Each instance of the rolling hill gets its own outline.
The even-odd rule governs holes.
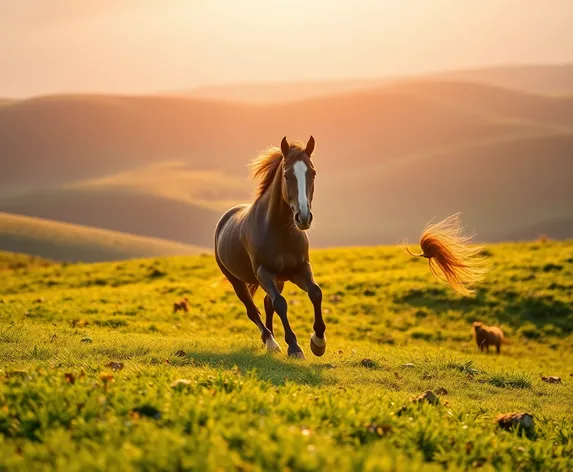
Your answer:
[[[462,210],[466,222],[482,241],[532,239],[544,234],[554,238],[573,238],[573,212],[570,205],[573,200],[573,169],[570,156],[573,152],[573,134],[556,132],[551,134],[478,142],[461,147],[411,155],[398,159],[385,161],[354,169],[322,171],[323,162],[317,159],[318,176],[315,195],[315,224],[310,234],[313,245],[322,247],[336,245],[396,243],[405,238],[416,240],[425,222]],[[88,184],[0,199],[0,210],[127,232],[211,248],[215,225],[224,210],[236,203],[250,200],[251,186],[239,187],[232,191],[229,200],[221,201],[216,196],[198,192],[194,195],[180,194],[172,183],[178,176],[165,171],[156,182],[152,178],[153,168],[124,174]],[[171,195],[161,195],[158,183],[176,191]],[[212,201],[212,206],[193,203],[193,197],[201,202]]]
[[[55,261],[22,253],[17,253],[6,251],[0,251],[0,270],[15,270],[24,268],[31,269],[29,268],[47,267],[56,263]]]
[[[79,260],[87,262],[137,258],[141,257],[197,254],[209,251],[201,248],[169,241],[138,236],[117,232],[63,223],[54,221],[4,213],[0,213],[0,248],[5,251],[30,254],[54,260],[75,261]]]
[[[252,83],[242,83],[203,87],[173,93],[173,95],[214,100],[225,100],[265,104],[289,101],[299,101],[323,96],[368,90],[415,80],[428,81],[451,81],[472,82],[537,94],[560,95],[573,95],[573,64],[561,64],[559,65],[505,65],[450,71],[413,77],[408,76],[366,79],[318,81]]]
[[[47,191],[40,191],[22,196],[3,199],[0,204],[1,211],[106,229],[162,239],[172,240],[204,247],[212,247],[214,228],[220,215],[216,211],[184,201],[122,189],[87,189],[62,189]]]
[[[342,94],[378,88],[388,83],[393,83],[391,79],[381,79],[359,80],[317,81],[245,83],[200,87],[186,91],[174,92],[168,95],[205,99],[210,100],[264,104],[290,102],[296,102],[325,96]]]
[[[109,191],[120,190],[150,194],[157,197],[175,200],[219,211],[239,201],[244,200],[246,194],[252,191],[251,185],[245,178],[217,171],[198,171],[194,170],[184,163],[166,162],[143,167],[95,179],[75,183],[65,187],[66,189],[78,191],[82,190],[87,191]]]
[[[524,94],[519,96],[527,110],[535,110],[535,116],[525,115],[521,110],[493,116],[490,109],[485,115],[475,103],[498,101],[501,95],[515,93],[484,86],[472,88],[467,97],[459,93],[456,84],[444,84],[454,95],[452,99],[443,98],[446,91],[441,90],[439,99],[426,91],[422,83],[402,91],[393,87],[319,98],[299,102],[263,106],[166,97],[57,96],[26,100],[0,109],[0,155],[10,157],[0,161],[0,184],[4,192],[17,191],[22,187],[33,188],[65,184],[78,179],[92,179],[163,161],[182,161],[196,170],[230,172],[244,176],[245,164],[264,147],[278,143],[283,135],[304,139],[311,133],[316,137],[321,155],[333,166],[355,165],[453,145],[513,133],[524,133],[546,127],[545,114],[555,114],[555,99]],[[562,108],[573,106],[569,101]]]
[[[444,77],[464,81],[476,81],[496,86],[540,94],[559,95],[573,95],[573,64],[556,64],[552,65],[514,65],[487,67],[462,71],[451,72],[443,75]]]
[[[434,218],[440,219],[461,209],[469,229],[478,233],[479,241],[494,241],[530,239],[543,234],[556,238],[573,238],[573,134],[545,135],[478,143],[459,149],[442,150],[431,154],[423,154],[371,167],[366,176],[358,171],[332,179],[328,188],[321,192],[317,190],[316,219],[318,224],[316,232],[326,239],[320,242],[326,245],[341,243],[374,244],[378,241],[395,244],[405,238],[416,240],[423,224]]]
[[[259,104],[176,97],[114,96],[52,96],[21,101],[0,109],[0,165],[0,211],[125,232],[210,248],[216,221],[227,207],[250,200],[253,186],[247,179],[246,164],[268,145],[277,145],[283,135],[304,140],[312,133],[317,140],[316,164],[319,172],[315,197],[316,224],[310,234],[314,246],[393,243],[416,238],[426,222],[461,210],[465,222],[484,241],[531,238],[535,232],[558,238],[573,237],[572,214],[573,98],[543,95],[452,79],[410,80],[362,90],[352,90],[292,102]]]

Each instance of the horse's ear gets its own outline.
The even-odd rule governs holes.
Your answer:
[[[315,141],[312,135],[311,135],[305,149],[305,153],[310,157],[311,156],[315,146]]]
[[[282,153],[285,158],[288,156],[290,149],[286,136],[282,138],[281,145],[281,149]]]

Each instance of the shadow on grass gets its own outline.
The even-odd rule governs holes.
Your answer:
[[[305,360],[286,360],[284,352],[272,355],[265,352],[257,353],[249,349],[242,349],[227,353],[208,351],[186,352],[186,360],[192,359],[195,365],[229,370],[235,368],[243,375],[253,371],[259,379],[280,386],[288,382],[293,382],[298,384],[316,386],[324,383],[323,372],[325,365],[308,364]]]

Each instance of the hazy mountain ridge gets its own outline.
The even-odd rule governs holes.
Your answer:
[[[0,109],[0,155],[9,157],[0,161],[0,211],[54,219],[210,247],[215,223],[226,208],[251,199],[252,183],[248,179],[246,164],[268,145],[278,145],[281,136],[304,140],[312,133],[317,140],[316,163],[318,171],[315,198],[316,228],[309,234],[315,246],[394,243],[405,237],[414,240],[427,220],[457,211],[464,213],[464,219],[484,240],[522,239],[536,231],[560,238],[573,237],[572,217],[569,202],[573,202],[573,98],[548,96],[448,78],[444,80],[413,80],[286,103],[254,104],[176,97],[108,96],[54,96],[21,101]]]

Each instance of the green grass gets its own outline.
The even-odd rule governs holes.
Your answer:
[[[6,250],[24,253],[57,260],[71,260],[89,262],[95,262],[145,257],[197,254],[209,251],[204,248],[161,239],[145,237],[114,231],[13,214],[0,212],[0,247]]]
[[[307,344],[312,327],[312,308],[305,295],[291,285],[285,288],[291,323],[308,357],[305,361],[287,359],[280,321],[275,320],[275,334],[284,352],[270,356],[261,347],[258,333],[228,286],[210,287],[220,276],[210,255],[87,264],[4,263],[0,272],[0,470],[469,470],[572,470],[573,462],[573,243],[567,241],[488,246],[493,268],[474,299],[462,299],[433,280],[424,261],[410,259],[395,247],[334,249],[314,252],[312,258],[317,280],[323,288],[328,350],[322,358],[313,357]],[[500,355],[479,353],[469,333],[472,320],[501,324],[508,339]],[[496,414],[523,410],[535,416],[535,433],[528,436],[496,427]],[[410,399],[424,391],[446,389],[438,405],[414,405]],[[172,304],[182,296],[190,300],[190,313],[172,312]],[[540,375],[560,375],[563,384],[544,384]]]

